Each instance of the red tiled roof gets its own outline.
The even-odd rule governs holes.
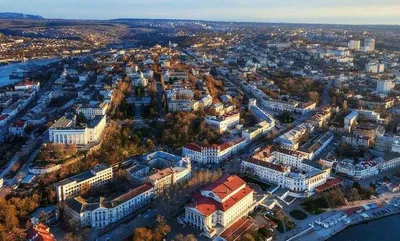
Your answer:
[[[197,197],[195,201],[188,205],[190,207],[196,208],[198,212],[199,212],[205,216],[208,216],[212,214],[217,210],[220,210],[224,212],[228,211],[228,210],[238,202],[248,195],[252,193],[254,191],[249,187],[247,187],[237,193],[222,203],[218,202],[212,198],[211,197],[207,197],[201,196]]]
[[[26,124],[25,123],[24,121],[17,120],[19,121],[14,122],[13,125],[15,127],[22,127]]]
[[[41,223],[39,224],[34,226],[28,229],[27,232],[26,238],[35,241],[54,241],[56,240],[52,234],[52,233],[48,231],[49,229],[47,226]]]
[[[24,86],[33,85],[37,85],[40,83],[37,81],[24,81],[26,82],[19,83],[14,86]]]
[[[217,181],[213,184],[202,190],[210,191],[216,195],[221,199],[225,198],[228,195],[234,191],[238,191],[236,193],[221,203],[210,197],[205,197],[200,194],[196,194],[194,197],[195,201],[188,205],[190,207],[196,208],[199,212],[205,216],[209,216],[217,210],[226,211],[228,210],[237,203],[245,197],[253,194],[253,189],[247,186],[238,190],[245,182],[237,176],[227,176],[229,175],[223,177]]]
[[[197,152],[201,152],[201,147],[198,145],[194,143],[189,143],[191,144],[188,144],[184,147],[186,148]]]
[[[361,210],[361,207],[354,207],[350,208],[346,210],[345,211],[346,215],[349,216],[355,213],[359,210]]]
[[[8,118],[10,116],[7,114],[2,115],[0,116],[0,120],[4,120]]]
[[[250,228],[254,225],[254,222],[253,221],[246,218],[241,218],[222,233],[220,236],[221,237],[228,241],[234,241],[236,240]]]
[[[216,195],[221,199],[222,199],[227,196],[231,193],[235,191],[239,188],[246,184],[246,182],[237,176],[235,175],[225,175],[212,184],[209,185],[202,189],[204,190],[213,192]]]
[[[328,179],[326,182],[326,183],[316,187],[315,190],[318,192],[323,192],[323,191],[332,187],[334,187],[342,184],[343,182],[344,181],[340,178],[338,177],[334,179]]]

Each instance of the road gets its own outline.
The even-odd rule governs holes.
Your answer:
[[[322,106],[328,105],[330,104],[330,100],[329,89],[332,85],[332,82],[331,81],[327,81],[324,87],[322,98]]]

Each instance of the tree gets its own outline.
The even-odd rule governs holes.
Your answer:
[[[175,238],[171,241],[197,241],[197,237],[196,239],[195,235],[191,234],[186,235],[186,236],[182,234],[179,234],[175,236]]]
[[[255,241],[255,239],[252,234],[248,233],[245,233],[245,235],[244,233],[240,239],[240,241]]]
[[[350,200],[360,200],[360,198],[359,193],[357,189],[353,187],[351,187],[348,194]]]
[[[171,231],[171,228],[167,223],[164,217],[162,216],[157,216],[157,225],[153,233],[153,241],[162,241],[165,236]]]
[[[146,142],[146,146],[149,151],[154,151],[155,150],[155,146],[152,140],[151,139],[147,139]]]
[[[84,123],[88,122],[87,121],[87,120],[84,114],[82,113],[84,112],[80,112],[76,117],[76,122],[78,125]]]
[[[144,227],[140,227],[135,229],[133,237],[133,241],[152,241],[153,239],[153,235],[152,231]]]
[[[314,102],[318,103],[319,99],[319,95],[318,92],[314,91],[310,91],[308,94],[309,99]]]

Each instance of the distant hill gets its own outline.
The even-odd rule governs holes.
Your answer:
[[[19,13],[0,13],[0,19],[43,19],[43,17],[39,15],[35,15]]]

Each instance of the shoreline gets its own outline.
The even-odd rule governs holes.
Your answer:
[[[374,221],[385,218],[391,216],[398,215],[400,214],[400,210],[396,210],[395,212],[390,213],[382,215],[383,216],[368,218],[370,219],[360,221],[347,225],[335,232],[326,239],[327,240],[328,240],[332,237],[333,237],[337,234],[349,228],[360,225],[366,223]]]

